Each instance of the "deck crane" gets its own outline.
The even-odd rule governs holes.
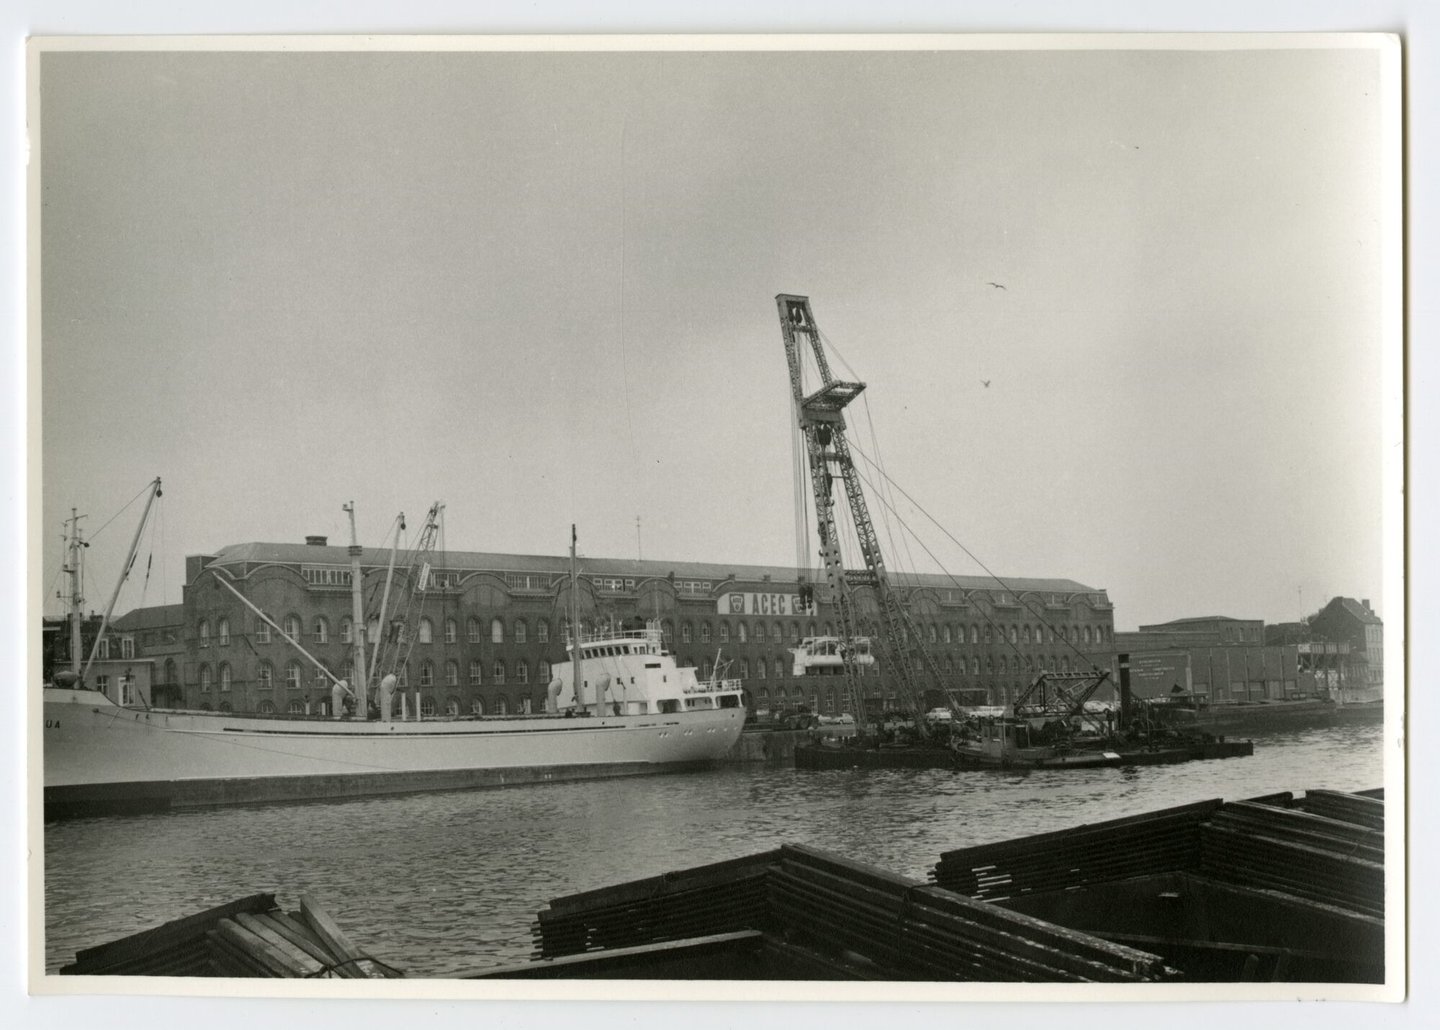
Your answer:
[[[881,617],[879,638],[882,667],[891,670],[905,706],[913,713],[917,729],[923,728],[924,694],[916,673],[922,666],[950,700],[951,709],[958,713],[958,703],[943,683],[939,668],[920,642],[920,635],[891,586],[879,543],[846,438],[843,409],[865,389],[865,383],[836,380],[830,368],[807,296],[780,294],[776,298],[787,358],[795,414],[804,440],[815,507],[820,554],[841,627],[843,673],[859,730],[863,731],[867,722],[857,649],[856,590],[869,587],[877,600]],[[864,567],[846,570],[839,547],[833,486],[837,478],[843,483]],[[805,394],[803,345],[809,345],[819,380],[819,389]],[[802,603],[813,601],[813,587],[801,586]]]
[[[429,509],[420,535],[411,556],[410,567],[403,581],[406,587],[392,617],[382,608],[380,614],[381,638],[384,642],[375,663],[375,679],[377,683],[385,673],[399,674],[407,664],[417,636],[418,624],[431,588],[432,565],[444,504],[437,501]],[[392,631],[386,629],[387,616],[393,620],[390,625],[398,628]]]

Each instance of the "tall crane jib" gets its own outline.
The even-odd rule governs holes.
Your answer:
[[[922,668],[948,697],[939,669],[920,641],[920,636],[892,586],[846,436],[843,409],[865,389],[865,383],[840,381],[832,373],[808,297],[780,293],[776,298],[788,363],[794,409],[804,441],[815,507],[819,553],[841,628],[843,673],[858,727],[867,723],[864,690],[854,642],[858,634],[857,589],[869,588],[878,606],[881,669],[888,673],[919,728],[923,725],[924,693],[917,675]],[[841,553],[833,488],[837,479],[843,484],[864,568],[846,569]],[[819,387],[806,395],[804,369],[807,345]]]

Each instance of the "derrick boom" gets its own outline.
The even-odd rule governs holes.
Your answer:
[[[807,296],[781,294],[776,297],[789,370],[795,416],[803,436],[815,506],[820,555],[841,626],[843,671],[858,727],[866,723],[863,685],[853,643],[858,635],[855,588],[870,587],[882,615],[879,636],[882,663],[892,671],[904,703],[919,720],[925,710],[923,691],[916,677],[921,665],[944,690],[938,667],[920,643],[920,635],[890,585],[884,559],[845,434],[844,408],[865,389],[865,383],[836,380],[830,368]],[[836,477],[843,483],[864,567],[846,570],[839,547],[833,490]],[[818,388],[806,395],[803,372],[806,344],[819,377]]]

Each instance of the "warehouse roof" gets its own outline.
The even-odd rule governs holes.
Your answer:
[[[790,566],[748,565],[581,556],[581,569],[585,576],[616,575],[637,578],[683,578],[718,582],[733,578],[742,582],[795,582],[802,571]],[[210,558],[209,564],[223,566],[275,563],[290,565],[349,565],[348,547],[310,544],[252,542],[228,545]],[[1069,579],[1005,577],[1003,585],[989,576],[950,576],[938,574],[902,574],[891,571],[892,581],[899,585],[917,585],[935,588],[994,589],[1048,593],[1100,593],[1104,591]],[[449,570],[562,574],[569,572],[569,557],[446,551],[432,558],[433,566]],[[383,567],[389,562],[390,550],[381,548],[362,548],[361,562],[364,567]]]

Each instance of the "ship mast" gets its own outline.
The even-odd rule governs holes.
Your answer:
[[[572,523],[572,542],[570,554],[571,610],[572,666],[572,682],[575,704],[582,712],[584,708],[582,692],[582,665],[581,634],[580,630],[578,573],[576,548],[577,544],[576,526]],[[599,714],[598,695],[595,713]]]
[[[380,667],[379,658],[381,643],[385,636],[386,616],[398,548],[402,532],[406,529],[404,515],[402,511],[397,517],[395,533],[390,554],[377,622],[377,632],[373,643],[370,667],[378,676]],[[382,713],[382,717],[388,718],[388,713]]]
[[[119,578],[107,605],[89,657],[81,674],[81,681],[85,678],[98,655],[100,644],[105,634],[114,605],[133,565],[143,531],[155,499],[162,495],[161,480],[158,476],[150,485],[150,493],[135,532]],[[78,622],[72,630],[72,634],[78,634]]]
[[[71,579],[71,591],[69,605],[71,671],[76,675],[78,684],[82,665],[82,627],[84,599],[81,592],[82,580],[80,565],[81,548],[89,546],[81,539],[79,524],[80,517],[73,507],[72,514],[68,522],[68,564],[65,569]]]
[[[354,672],[355,681],[353,685],[357,702],[356,717],[362,720],[368,718],[368,696],[364,642],[364,613],[361,566],[362,549],[359,545],[355,521],[355,506],[353,500],[341,507],[350,516],[351,542],[348,551],[351,563],[352,627],[352,637]]]

